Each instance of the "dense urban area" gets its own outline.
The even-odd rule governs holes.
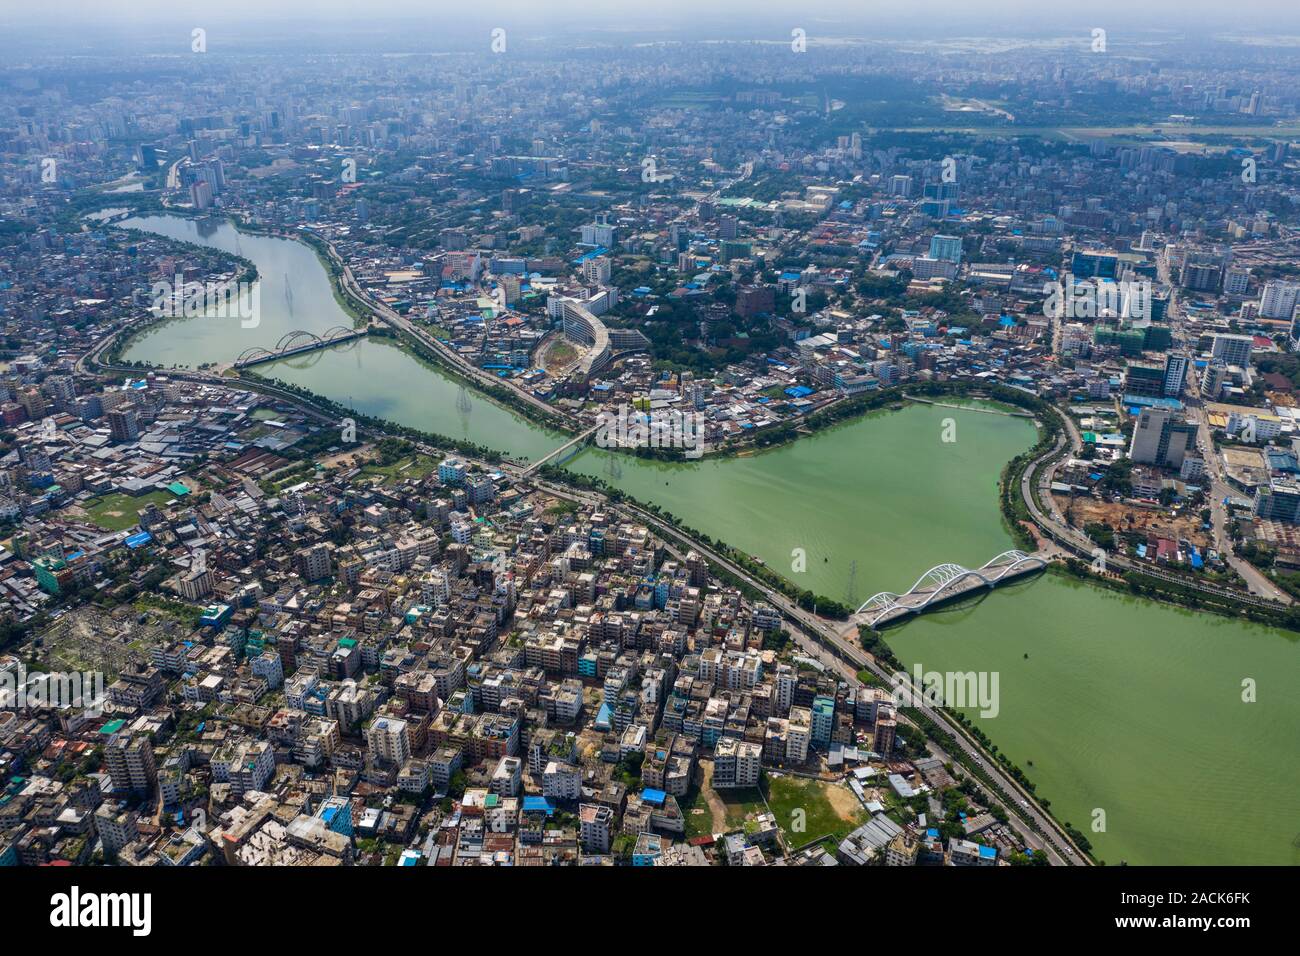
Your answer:
[[[600,36],[569,45],[503,24],[432,56],[305,50],[293,58],[201,25],[134,55],[34,46],[0,74],[0,865],[247,866],[1077,866],[1129,862],[1089,803],[1069,801],[1067,777],[1039,792],[1048,752],[1004,744],[999,723],[1016,719],[1009,674],[956,666],[932,683],[902,648],[914,626],[1050,586],[1260,633],[1300,630],[1300,354],[1300,48],[1087,31],[1040,40],[827,40],[793,22],[772,37],[708,43]],[[941,538],[882,578],[865,562],[892,542],[860,539],[863,568],[807,548],[764,553],[666,500],[689,476],[767,460],[906,415],[922,415],[927,442],[967,449],[980,420],[1018,431],[973,493],[995,527],[978,561],[949,555]],[[1293,698],[1288,671],[1231,673],[1225,695]],[[1132,862],[1200,862],[1196,835]],[[790,501],[822,477],[812,463],[789,478]],[[1296,831],[1295,787],[1270,811]],[[751,531],[796,519],[755,508]],[[1027,637],[1012,656],[1031,667],[1041,652]],[[1216,763],[1203,782],[1211,790],[1236,768]],[[1109,734],[1142,736],[1139,719]],[[1237,813],[1211,799],[1205,817]]]

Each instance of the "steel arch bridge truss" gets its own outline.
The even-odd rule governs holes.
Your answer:
[[[1001,553],[978,569],[969,569],[954,563],[946,563],[933,567],[920,576],[911,588],[901,594],[890,592],[881,592],[872,596],[857,609],[857,614],[866,616],[868,626],[875,627],[881,620],[898,612],[912,613],[922,611],[931,604],[951,596],[957,586],[971,577],[991,587],[1009,574],[1014,574],[1027,567],[1043,567],[1047,564],[1043,558],[1016,550]]]
[[[236,358],[233,364],[237,367],[268,361],[305,348],[321,348],[343,339],[354,337],[357,333],[356,329],[343,326],[336,326],[319,335],[306,330],[295,330],[283,335],[273,348],[255,347],[247,349]]]

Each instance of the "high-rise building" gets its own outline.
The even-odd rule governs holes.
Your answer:
[[[132,407],[122,407],[109,411],[107,417],[112,439],[116,442],[129,442],[137,440],[139,436],[139,430],[138,415]]]
[[[603,255],[592,259],[585,260],[582,265],[583,280],[590,285],[605,285],[609,283],[611,276],[611,264],[609,259]]]
[[[57,401],[62,402],[71,402],[76,397],[75,380],[69,375],[51,375],[44,381],[43,386],[49,395]]]
[[[891,718],[881,718],[876,721],[874,728],[872,750],[886,759],[893,751],[896,734],[897,722]]]
[[[811,741],[811,730],[812,716],[809,708],[793,706],[789,708],[788,725],[786,739],[787,747],[786,760],[794,764],[803,764],[807,759],[808,751]]]
[[[190,198],[192,206],[197,210],[206,210],[212,205],[213,195],[213,188],[206,180],[198,180],[190,184]]]
[[[316,581],[329,577],[332,573],[332,560],[329,546],[322,542],[301,550],[297,552],[298,565],[303,578],[308,581]]]
[[[1257,489],[1252,512],[1259,518],[1295,524],[1300,523],[1300,488],[1294,480],[1275,478],[1270,481],[1267,486],[1261,485]]]
[[[106,766],[115,790],[148,794],[156,784],[157,772],[153,748],[147,735],[132,735],[128,733],[118,733],[109,741],[104,753]]]
[[[1224,279],[1224,292],[1229,295],[1242,296],[1248,294],[1250,283],[1251,273],[1248,268],[1240,267],[1231,267],[1226,271]]]
[[[829,747],[834,726],[835,702],[834,698],[826,695],[818,695],[813,700],[811,710],[811,742],[813,746],[825,749]]]
[[[1203,397],[1213,400],[1217,399],[1228,380],[1228,373],[1226,364],[1219,359],[1210,363],[1202,373],[1201,382],[1201,393]]]
[[[191,601],[199,601],[206,597],[212,590],[214,576],[211,570],[205,567],[194,567],[182,574],[177,581],[178,590],[185,599]]]
[[[1191,291],[1212,292],[1218,292],[1221,288],[1224,271],[1222,264],[1215,261],[1197,261],[1184,263],[1180,276],[1183,287]]]
[[[1119,259],[1116,253],[1104,250],[1075,249],[1071,259],[1070,273],[1077,279],[1098,278],[1117,278]]]
[[[612,248],[615,243],[615,228],[607,223],[597,222],[581,226],[580,232],[582,245]]]
[[[1300,283],[1275,280],[1265,284],[1260,298],[1259,315],[1265,318],[1292,320],[1300,291]]]
[[[411,756],[409,733],[406,721],[390,717],[376,717],[367,730],[367,745],[372,754],[388,763],[400,766]]]
[[[724,789],[753,787],[758,785],[761,771],[762,748],[760,744],[724,735],[717,740],[714,758],[714,766],[712,782],[715,789]]]
[[[1129,362],[1125,370],[1124,393],[1127,396],[1151,398],[1158,398],[1164,396],[1167,377],[1165,368],[1151,363]]]
[[[1166,358],[1163,382],[1163,396],[1176,398],[1182,395],[1188,368],[1189,360],[1187,355],[1180,353],[1169,353]]]
[[[963,248],[961,238],[957,236],[941,235],[936,235],[931,238],[929,249],[929,257],[933,259],[950,261],[956,263],[962,262]]]
[[[1186,421],[1168,408],[1150,407],[1142,410],[1134,430],[1129,452],[1132,461],[1139,464],[1151,464],[1159,467],[1180,468],[1186,455],[1196,451],[1196,426]]]
[[[232,795],[238,796],[251,791],[263,791],[273,776],[275,768],[274,747],[267,741],[242,740],[224,745],[215,752],[210,760],[214,782],[229,783]]]
[[[1212,360],[1218,360],[1227,365],[1235,365],[1244,368],[1249,366],[1253,340],[1249,335],[1215,334],[1212,341],[1211,354]]]
[[[579,810],[580,830],[579,837],[582,848],[586,853],[604,854],[609,852],[611,844],[611,834],[614,816],[613,810],[608,806],[596,804],[581,804]]]

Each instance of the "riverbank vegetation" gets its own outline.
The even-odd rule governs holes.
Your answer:
[[[376,318],[386,337],[392,338],[418,358],[435,365],[444,374],[483,393],[488,397],[541,427],[572,434],[573,430],[560,413],[546,414],[519,394],[518,390],[506,385],[488,385],[467,375],[451,361],[405,330],[397,330]],[[370,304],[356,296],[345,284],[341,268],[330,255],[330,247],[322,237],[306,232],[299,237],[312,248],[330,276],[334,293],[348,313],[359,319],[370,321],[374,311]]]
[[[1300,604],[1276,610],[1242,602],[1229,597],[1212,593],[1134,571],[1127,571],[1118,576],[1104,575],[1094,572],[1088,563],[1076,558],[1067,558],[1058,572],[1116,592],[1129,594],[1191,610],[1209,611],[1226,617],[1250,620],[1255,623],[1300,633]]]

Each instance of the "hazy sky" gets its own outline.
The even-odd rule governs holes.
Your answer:
[[[1062,3],[1058,0],[759,0],[472,0],[219,0],[52,0],[45,4],[19,0],[0,0],[0,23],[62,24],[71,30],[86,22],[157,25],[170,21],[280,19],[352,20],[391,17],[416,17],[462,24],[467,20],[580,21],[592,25],[660,21],[681,25],[696,22],[784,21],[866,29],[872,24],[911,25],[917,34],[958,22],[990,32],[1030,22],[1156,27],[1166,25],[1179,30],[1196,26],[1237,27],[1245,31],[1273,32],[1286,25],[1300,25],[1300,4],[1292,0],[1092,0],[1083,3]]]

